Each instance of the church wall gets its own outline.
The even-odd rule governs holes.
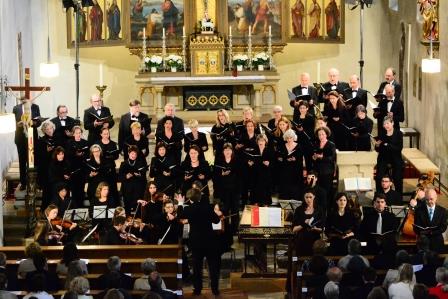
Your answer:
[[[421,67],[421,59],[427,57],[428,53],[426,47],[420,44],[420,39],[422,35],[421,25],[417,20],[417,6],[416,1],[401,0],[399,3],[399,12],[387,16],[391,31],[388,42],[393,53],[387,53],[387,57],[398,57],[400,46],[400,34],[399,26],[401,21],[411,24],[412,28],[411,52],[411,65],[410,70],[409,83],[406,88],[408,97],[408,106],[406,118],[409,127],[416,128],[421,134],[420,147],[441,170],[443,183],[448,184],[447,176],[448,170],[448,120],[446,116],[448,109],[447,71],[448,66],[447,62],[448,56],[447,48],[448,38],[445,32],[448,25],[448,1],[439,1],[440,5],[439,11],[440,31],[440,51],[439,56],[442,62],[442,71],[438,74],[422,74],[422,89],[421,98],[419,98],[417,79],[417,92],[415,97],[413,93],[414,86],[413,85],[414,78],[418,78],[418,74],[414,70],[414,64]],[[386,52],[382,52],[382,56],[385,56]]]

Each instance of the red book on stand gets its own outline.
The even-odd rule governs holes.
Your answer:
[[[259,207],[257,206],[252,206],[252,217],[251,226],[255,227],[256,226],[258,227],[260,223],[259,211]]]

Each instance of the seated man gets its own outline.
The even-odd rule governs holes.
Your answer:
[[[151,258],[147,258],[142,262],[141,267],[142,271],[144,275],[141,277],[135,280],[134,285],[134,290],[151,290],[151,288],[149,282],[149,276],[152,272],[156,271],[156,261]],[[162,289],[166,289],[166,287],[165,283],[162,278]]]
[[[162,286],[162,280],[158,272],[154,271],[150,274],[148,281],[151,288],[151,291],[159,295],[164,299],[173,299],[177,298],[177,295],[172,291],[167,289],[163,289]]]
[[[107,289],[110,284],[109,283],[112,278],[115,274],[112,273],[117,273],[120,275],[119,280],[119,284],[112,285],[111,287],[120,288],[128,290],[132,290],[132,278],[129,276],[121,272],[121,259],[117,256],[112,256],[108,258],[107,266],[108,272],[101,275],[98,279],[100,289]]]
[[[369,262],[366,258],[361,255],[361,243],[356,239],[351,239],[348,244],[347,249],[349,254],[341,258],[338,262],[338,267],[344,270],[347,270],[350,260],[355,256],[359,256],[364,262],[367,267],[371,266],[370,265]]]
[[[17,299],[17,296],[14,294],[7,291],[6,290],[8,287],[8,280],[6,275],[4,274],[0,274],[0,298],[5,299]]]

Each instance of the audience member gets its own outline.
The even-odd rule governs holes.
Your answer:
[[[77,276],[79,277],[76,277],[70,282],[69,291],[72,291],[76,293],[78,297],[76,298],[81,299],[93,299],[93,296],[89,295],[85,295],[90,291],[90,286],[89,281],[85,278],[81,276]]]
[[[151,290],[151,288],[149,284],[149,276],[152,272],[156,271],[156,262],[153,258],[148,258],[143,261],[141,265],[141,269],[144,275],[141,277],[135,280],[134,285],[134,290]],[[166,289],[166,287],[165,283],[162,278],[162,289]]]
[[[410,262],[410,257],[406,250],[400,250],[396,253],[395,262],[395,269],[389,269],[387,272],[382,285],[385,290],[389,290],[388,289],[391,283],[396,282],[399,276],[399,272],[398,268],[402,265]],[[412,280],[414,284],[416,283],[416,279],[414,274]]]
[[[25,255],[26,259],[20,261],[18,268],[18,274],[19,278],[25,278],[26,276],[27,272],[35,271],[36,269],[33,262],[33,257],[37,254],[42,252],[40,245],[36,242],[32,242],[27,246],[25,248]]]
[[[48,271],[47,259],[42,252],[34,255],[33,259],[33,263],[35,267],[36,271],[27,272],[26,277],[27,286],[31,285],[31,281],[34,276],[40,274],[44,276],[46,284],[44,291],[55,291],[59,290],[59,280],[55,272],[51,271]]]
[[[377,276],[375,268],[367,267],[363,270],[362,277],[362,279],[364,283],[364,284],[355,291],[354,296],[355,299],[366,299],[371,292],[374,288],[376,284]]]
[[[103,299],[125,299],[124,295],[123,294],[120,290],[116,289],[109,289],[104,296]]]
[[[164,299],[173,299],[178,298],[176,294],[170,290],[164,289],[162,287],[162,280],[158,272],[154,271],[149,275],[149,277],[148,281],[152,291],[158,294]]]
[[[342,269],[347,270],[348,265],[351,259],[355,256],[359,256],[364,262],[367,267],[371,266],[370,265],[369,262],[366,258],[361,255],[361,244],[357,239],[354,239],[350,240],[347,247],[348,253],[349,254],[341,258],[338,262],[338,267]]]
[[[17,273],[10,268],[6,266],[7,258],[6,253],[0,252],[0,274],[4,274],[7,278],[7,286],[6,290],[18,290],[18,286]]]
[[[104,291],[99,294],[97,298],[116,298],[120,297],[122,299],[132,299],[132,296],[123,288],[119,286],[122,285],[122,275],[120,272],[116,271],[111,271],[107,273],[107,277],[108,278],[103,281],[104,285]],[[120,295],[115,292],[113,292],[115,297],[108,297],[107,294],[112,290],[117,290],[120,294],[121,292],[122,298]]]
[[[6,291],[8,287],[8,280],[6,275],[2,273],[0,275],[0,298],[5,299],[17,299],[17,296],[14,294],[8,291]]]
[[[110,274],[114,272],[116,272],[120,274],[119,284],[112,285],[112,287],[116,287],[118,286],[123,289],[128,290],[132,289],[133,284],[132,282],[132,278],[129,276],[121,272],[121,261],[119,257],[117,256],[110,256],[107,263],[108,273],[103,274],[99,278],[99,285],[101,289],[106,289],[109,281],[110,279]]]
[[[433,287],[437,284],[435,275],[437,267],[441,266],[441,265],[439,257],[437,253],[432,251],[426,251],[423,258],[424,263],[423,264],[423,268],[415,273],[417,283],[424,284],[428,287]]]
[[[65,289],[69,289],[70,287],[71,282],[74,278],[88,274],[87,273],[83,268],[81,262],[80,264],[80,260],[73,260],[68,266],[67,274],[66,278],[65,285],[64,284]]]
[[[58,264],[56,268],[56,273],[59,275],[67,275],[68,268],[69,264],[73,261],[78,261],[80,266],[85,274],[87,274],[88,273],[87,266],[84,260],[80,259],[77,247],[75,243],[68,243],[64,246],[62,255],[63,255],[61,260]]]
[[[339,288],[338,284],[332,281],[328,281],[324,288],[324,293],[326,298],[329,299],[339,299]]]
[[[431,298],[429,296],[428,288],[426,285],[418,283],[418,284],[415,285],[413,291],[412,290],[413,299],[427,299]]]
[[[22,298],[25,299],[30,299],[34,297],[36,299],[54,299],[54,297],[50,294],[49,294],[45,291],[46,287],[46,283],[44,274],[38,273],[40,274],[33,275],[30,282],[29,287],[30,292]]]
[[[444,267],[438,267],[436,271],[435,277],[437,282],[436,286],[429,289],[429,294],[441,299],[442,298],[447,299],[448,297],[448,269]]]
[[[367,299],[387,299],[387,295],[385,291],[382,287],[378,286],[376,287],[374,287],[367,297]]]
[[[390,285],[388,288],[389,299],[406,299],[413,298],[413,294],[412,294],[415,283],[413,281],[413,269],[411,264],[407,263],[401,265],[398,270],[399,272],[398,280]]]

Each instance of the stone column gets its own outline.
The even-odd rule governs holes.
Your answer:
[[[154,87],[156,94],[154,104],[155,112],[155,116],[156,114],[157,118],[162,118],[164,114],[163,92],[163,86],[156,86]]]
[[[253,104],[254,115],[256,119],[259,119],[262,115],[261,109],[262,101],[262,93],[263,85],[261,84],[253,84],[255,96]]]

